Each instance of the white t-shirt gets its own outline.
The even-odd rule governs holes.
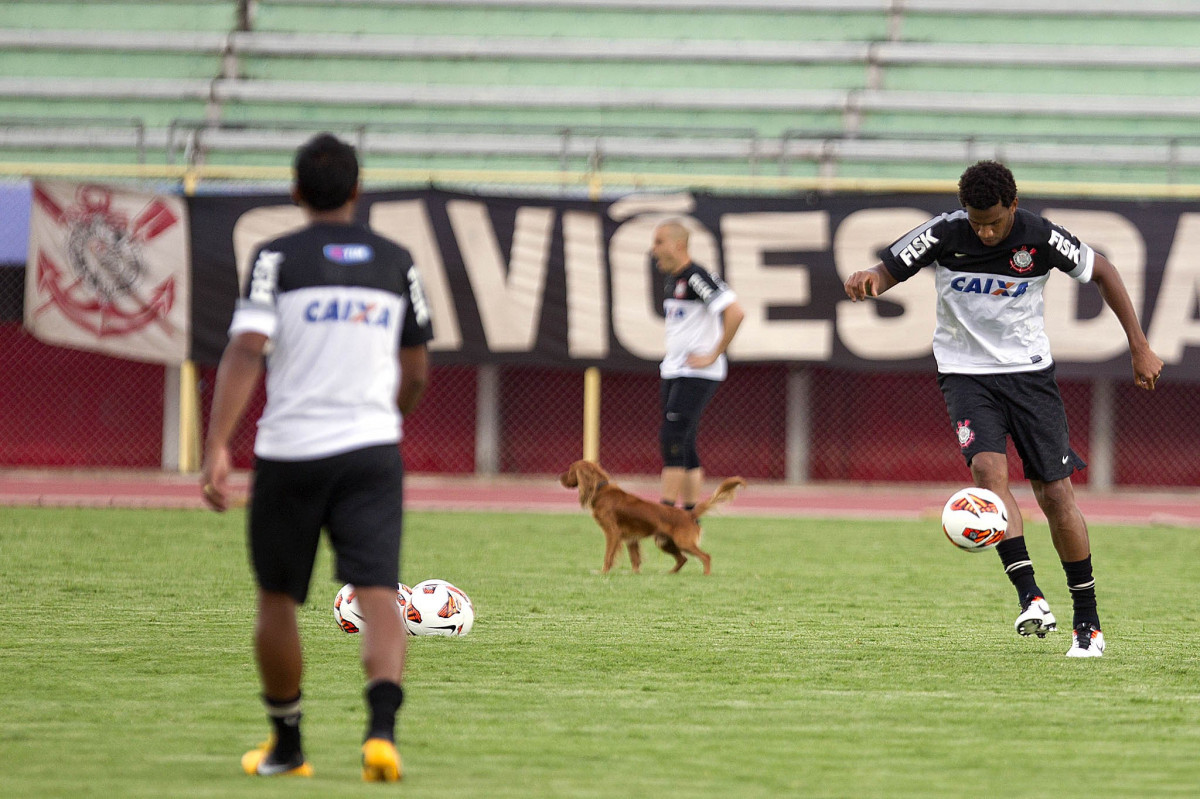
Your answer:
[[[661,378],[694,377],[722,381],[726,378],[728,366],[726,357],[723,353],[712,365],[699,369],[688,366],[686,362],[688,355],[695,353],[709,353],[719,344],[724,334],[723,311],[737,299],[736,294],[719,278],[693,263],[678,273],[667,277],[664,304],[665,326],[665,356],[660,365]]]
[[[395,401],[400,381],[399,348],[425,344],[433,335],[417,272],[406,249],[359,226],[318,224],[263,245],[256,254],[251,279],[235,312],[229,332],[231,337],[243,332],[261,333],[271,340],[267,364],[267,403],[260,419],[254,448],[256,455],[273,460],[308,460],[402,440],[402,418]]]
[[[897,280],[904,281],[924,267],[934,267],[938,297],[937,322],[933,340],[933,351],[940,373],[985,374],[1042,370],[1052,363],[1050,344],[1045,332],[1043,288],[1052,270],[1062,271],[1079,282],[1091,281],[1095,252],[1063,228],[1018,207],[1009,236],[997,246],[985,246],[971,228],[964,210],[942,215],[907,233],[881,254],[885,267]]]

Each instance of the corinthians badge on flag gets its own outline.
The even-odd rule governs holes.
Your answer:
[[[128,359],[178,365],[187,357],[190,334],[190,277],[186,207],[179,198],[86,184],[34,182],[26,279],[25,326],[35,336],[46,343],[101,352]]]

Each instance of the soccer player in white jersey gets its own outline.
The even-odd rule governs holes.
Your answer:
[[[1009,511],[1008,531],[997,549],[1006,572],[1017,591],[1022,611],[1014,624],[1019,635],[1043,637],[1058,626],[1039,586],[1024,542],[1022,517],[1009,486],[1005,438],[1012,438],[1038,503],[1045,514],[1073,601],[1073,639],[1067,657],[1100,657],[1106,648],[1097,609],[1088,532],[1070,481],[1072,472],[1087,465],[1070,447],[1068,427],[1043,322],[1043,286],[1052,271],[1061,271],[1079,282],[1095,282],[1104,301],[1120,321],[1129,342],[1135,385],[1153,391],[1164,364],[1149,347],[1121,277],[1112,263],[1058,225],[1018,207],[1016,182],[1008,168],[994,161],[982,161],[966,169],[959,181],[960,210],[942,215],[907,233],[881,254],[882,262],[849,276],[844,291],[854,302],[877,296],[926,267],[934,268],[938,299],[933,347],[939,382],[958,441],[976,484],[1002,496]]]
[[[664,306],[665,326],[665,356],[660,366],[660,449],[663,461],[660,496],[663,504],[673,505],[681,498],[684,509],[691,510],[698,501],[703,481],[703,469],[696,448],[697,436],[702,413],[728,374],[726,351],[744,318],[744,313],[733,291],[719,278],[691,261],[688,248],[688,231],[681,222],[671,220],[657,226],[653,233],[652,255],[660,272],[666,275]]]
[[[365,622],[360,644],[370,718],[361,751],[364,781],[395,781],[402,775],[394,740],[395,717],[404,698],[401,683],[406,640],[397,600],[403,504],[403,466],[399,450],[403,417],[411,412],[427,385],[430,320],[418,276],[409,251],[353,222],[360,188],[358,161],[353,147],[326,133],[301,146],[296,155],[293,197],[310,223],[299,231],[263,244],[254,255],[252,275],[231,321],[230,338],[218,368],[202,471],[202,497],[216,511],[225,511],[231,459],[228,443],[265,366],[268,398],[257,428],[255,474],[248,518],[250,556],[258,585],[255,648],[266,709],[273,731],[266,744],[246,753],[241,764],[251,775],[312,775],[300,736],[302,652],[296,614],[307,595],[321,530],[326,529],[335,554],[337,580],[355,585]]]

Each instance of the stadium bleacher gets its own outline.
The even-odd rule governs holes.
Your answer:
[[[459,0],[267,0],[205,3],[161,2],[12,2],[0,8],[0,161],[199,162],[230,165],[279,164],[315,128],[330,128],[356,139],[369,165],[379,167],[640,171],[657,173],[918,178],[953,178],[967,159],[999,156],[1038,180],[1200,183],[1200,46],[1200,6],[1181,2],[1091,3],[1085,16],[1064,0],[1018,0],[990,10],[964,0],[759,0]]]

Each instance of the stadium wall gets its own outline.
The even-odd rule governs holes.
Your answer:
[[[968,477],[932,374],[857,373],[827,368],[776,365],[734,366],[705,419],[700,441],[707,471],[714,476],[738,473],[757,480],[788,480],[796,424],[789,400],[789,387],[798,375],[809,388],[799,481],[960,482]],[[163,410],[168,368],[44,345],[32,339],[15,323],[0,324],[0,461],[0,467],[160,468],[164,442]],[[414,473],[471,474],[482,470],[477,455],[481,433],[496,438],[498,472],[505,474],[554,474],[580,455],[583,419],[583,371],[513,367],[500,368],[495,430],[479,431],[480,367],[435,365],[428,395],[406,426],[405,458]],[[1196,423],[1200,387],[1163,384],[1153,395],[1117,385],[1113,424],[1097,431],[1093,411],[1096,383],[1064,380],[1062,388],[1076,448],[1086,461],[1095,459],[1098,439],[1113,450],[1111,472],[1115,486],[1185,487],[1200,484],[1200,427]],[[605,373],[602,377],[600,460],[615,474],[640,475],[657,473],[657,378],[649,373]],[[244,469],[252,465],[253,424],[264,399],[260,390],[236,439],[236,464]],[[207,417],[215,368],[200,373],[203,419]],[[1094,484],[1090,469],[1076,476],[1080,485]],[[1019,463],[1011,457],[1013,479],[1021,479]]]

